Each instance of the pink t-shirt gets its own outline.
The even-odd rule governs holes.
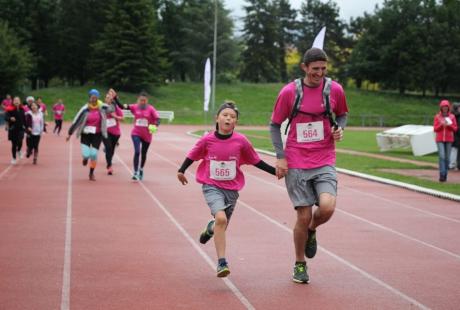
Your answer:
[[[188,154],[187,157],[195,161],[202,160],[197,168],[196,177],[196,181],[201,184],[206,184],[215,186],[219,188],[231,190],[241,190],[245,183],[244,176],[240,168],[241,165],[246,164],[256,165],[260,160],[260,158],[247,138],[240,133],[234,132],[230,138],[226,139],[220,139],[215,136],[215,132],[211,132],[199,140]]]
[[[300,110],[301,111],[317,115],[309,115],[298,113],[291,123],[286,143],[285,154],[289,168],[310,169],[330,165],[335,165],[336,158],[335,149],[335,144],[333,139],[331,126],[328,118],[322,114],[325,110],[322,93],[322,83],[319,87],[313,88],[303,85],[303,98]],[[296,89],[295,82],[291,82],[284,87],[280,92],[277,99],[271,119],[273,123],[279,124],[288,119],[291,113],[296,95]],[[330,99],[331,110],[338,116],[344,115],[348,110],[344,91],[341,85],[334,81],[331,86]]]
[[[23,105],[23,108],[24,112],[28,112],[31,111],[31,110],[28,105]]]
[[[119,122],[117,119],[113,118],[112,113],[109,114],[107,114],[107,129],[108,133],[113,135],[120,136],[121,134],[121,132]],[[115,113],[116,116],[123,117],[123,113],[121,109],[117,106],[115,106],[115,110],[113,113]]]
[[[42,102],[42,103],[39,104],[40,106],[41,111],[44,113],[47,111],[47,107],[46,104]]]
[[[13,105],[12,100],[10,99],[4,99],[2,102],[2,106],[5,110],[9,107]]]
[[[130,110],[134,116],[134,126],[130,134],[134,136],[139,136],[143,141],[150,143],[152,139],[152,135],[149,131],[148,126],[151,124],[156,124],[159,118],[159,114],[153,106],[147,105],[145,109],[140,109],[138,104],[132,104],[128,106]]]
[[[63,114],[65,110],[65,108],[64,104],[55,104],[53,107],[54,119],[57,120],[62,120],[63,118]]]
[[[83,133],[100,133],[101,131],[101,115],[99,109],[90,109],[88,113],[86,122],[85,127],[87,127],[83,129]],[[95,130],[93,128],[94,126]]]

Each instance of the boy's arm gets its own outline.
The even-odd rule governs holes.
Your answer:
[[[179,169],[177,173],[178,180],[184,185],[188,184],[188,181],[184,174],[186,170],[194,161],[188,157],[187,156],[182,165]]]
[[[261,160],[256,164],[254,166],[260,169],[273,175],[276,175],[276,171],[275,167],[272,166],[268,164],[262,160]]]

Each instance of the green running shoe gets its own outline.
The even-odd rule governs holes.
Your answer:
[[[296,263],[294,267],[293,276],[293,281],[297,283],[309,283],[309,276],[308,276],[306,263]]]
[[[219,264],[217,267],[217,277],[221,278],[226,277],[230,274],[230,271],[227,263],[223,263],[225,264]]]
[[[305,256],[308,258],[312,258],[316,255],[317,249],[316,231],[313,231],[309,229],[308,232],[308,238],[306,242],[305,249]]]
[[[214,233],[213,228],[213,226],[215,222],[215,220],[214,219],[209,222],[204,230],[201,234],[199,239],[200,243],[205,244],[212,238]]]

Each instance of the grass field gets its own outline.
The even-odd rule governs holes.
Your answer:
[[[351,88],[346,90],[347,99],[350,111],[349,118],[349,125],[359,126],[363,125],[370,126],[381,126],[380,117],[384,121],[383,125],[392,126],[409,123],[418,124],[430,123],[437,109],[438,100],[411,96],[403,96],[366,91]],[[235,100],[241,112],[241,119],[240,124],[247,125],[264,125],[268,123],[275,100],[283,84],[262,84],[237,83],[233,84],[218,84],[216,92],[216,106],[226,99]],[[173,122],[183,124],[203,124],[205,116],[203,110],[203,87],[201,83],[176,83],[156,88],[152,95],[152,102],[158,110],[174,110],[176,118]],[[84,87],[53,87],[32,92],[33,96],[42,96],[45,103],[51,106],[57,98],[63,98],[67,108],[66,120],[71,119],[78,109],[86,102],[88,90],[94,86]],[[135,94],[121,92],[120,97],[124,103],[131,103],[135,101]],[[108,87],[98,87],[101,93],[106,91]]]

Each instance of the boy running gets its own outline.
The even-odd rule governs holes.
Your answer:
[[[196,173],[196,181],[202,185],[203,193],[214,219],[209,222],[200,237],[200,241],[203,245],[214,236],[214,241],[218,259],[217,272],[217,277],[226,277],[230,272],[225,256],[226,246],[225,232],[239,196],[238,191],[242,189],[245,183],[244,176],[240,168],[241,165],[248,164],[253,165],[275,176],[275,168],[262,161],[246,137],[234,131],[239,115],[238,109],[233,102],[225,102],[218,110],[216,118],[216,130],[204,136],[199,140],[188,154],[177,174],[179,180],[184,186],[189,182],[184,174],[187,168],[195,161],[201,160]]]

